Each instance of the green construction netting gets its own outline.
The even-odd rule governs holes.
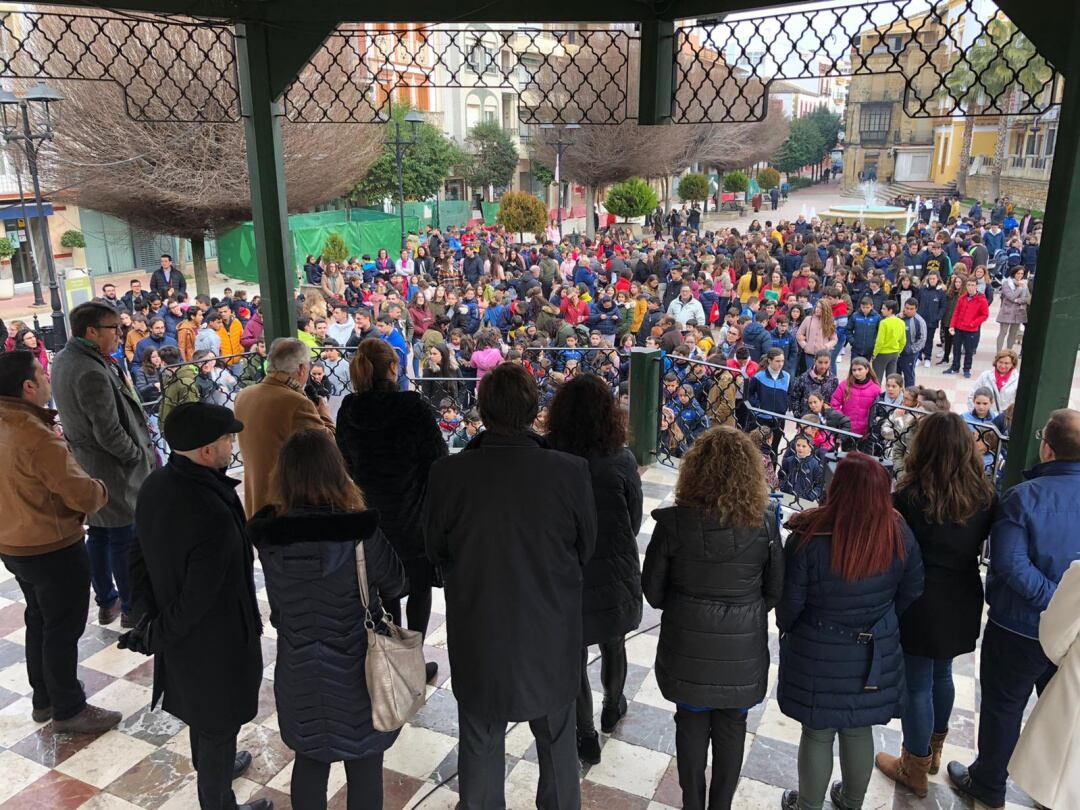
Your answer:
[[[467,225],[472,216],[471,202],[458,200],[438,201],[438,217],[439,227],[443,229],[450,227],[463,227]]]
[[[485,202],[487,201],[481,203],[481,208],[485,225],[492,225],[496,224],[497,215],[500,207],[498,202]]]
[[[428,225],[443,229],[450,227],[465,227],[473,217],[471,203],[464,201],[446,201],[426,200],[428,201],[406,202],[405,207],[405,217],[416,217],[422,229]],[[353,209],[354,213],[359,211],[383,213],[378,209]],[[397,217],[397,209],[395,205],[392,215]]]
[[[350,212],[345,209],[338,209],[325,211],[296,214],[289,216],[289,228],[294,230],[331,224],[348,222]]]
[[[293,258],[296,268],[301,267],[307,255],[319,255],[330,233],[337,233],[343,238],[351,254],[358,256],[369,254],[374,257],[380,248],[386,248],[392,256],[396,256],[400,245],[399,218],[379,212],[363,209],[351,209],[351,222],[343,221],[299,228],[293,223],[297,220],[310,223],[309,215],[293,215],[289,219]],[[253,224],[249,221],[219,236],[217,240],[219,270],[228,277],[248,281],[258,281],[258,275]],[[418,231],[420,221],[415,217],[405,216],[406,230]],[[322,214],[343,214],[346,212],[318,212]]]

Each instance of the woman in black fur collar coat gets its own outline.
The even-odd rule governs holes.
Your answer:
[[[334,441],[321,431],[303,431],[293,436],[281,449],[273,505],[260,510],[249,522],[249,535],[259,552],[271,608],[270,621],[278,631],[274,686],[281,738],[296,754],[291,787],[292,806],[298,810],[325,810],[330,763],[343,760],[348,780],[349,810],[377,810],[382,807],[382,754],[394,743],[398,732],[378,732],[372,727],[371,706],[365,679],[367,640],[355,564],[355,545],[363,543],[373,620],[381,619],[383,599],[397,598],[406,588],[402,564],[379,528],[379,513],[366,509],[361,492],[350,479]]]

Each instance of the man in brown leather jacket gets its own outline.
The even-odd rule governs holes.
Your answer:
[[[48,409],[52,385],[33,354],[19,351],[0,355],[0,458],[4,459],[0,472],[0,559],[17,580],[26,600],[26,666],[33,693],[33,718],[37,723],[52,720],[55,731],[99,733],[118,725],[122,714],[90,706],[76,674],[79,641],[86,624],[90,582],[89,558],[83,541],[85,516],[104,507],[109,497],[104,484],[88,476],[77,463],[55,427],[56,412]]]

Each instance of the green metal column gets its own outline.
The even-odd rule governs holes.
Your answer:
[[[1067,226],[1080,220],[1080,48],[1072,47],[1068,54],[1068,64],[1064,66],[1064,94],[1047,200],[1037,273],[1023,341],[1023,358],[1010,441],[1005,480],[1007,487],[1022,481],[1022,470],[1038,461],[1039,443],[1034,436],[1035,431],[1043,426],[1050,411],[1068,406],[1080,337],[1080,274],[1076,265],[1075,248],[1065,249]],[[1071,42],[1080,42],[1080,13],[1074,13]]]
[[[674,23],[670,20],[652,20],[640,22],[640,46],[639,99],[638,122],[643,125],[671,124],[672,111],[674,60]]]
[[[275,338],[295,335],[296,325],[293,297],[295,272],[293,266],[288,226],[281,128],[282,111],[272,87],[272,53],[267,28],[260,24],[237,25],[237,60],[242,109],[245,127],[256,252],[265,335],[268,343]]]
[[[659,434],[660,384],[661,354],[659,349],[631,348],[631,360],[629,386],[630,392],[630,447],[639,465],[644,466],[655,463]]]

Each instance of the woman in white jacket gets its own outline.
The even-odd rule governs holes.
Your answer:
[[[1018,354],[1013,349],[1002,349],[996,353],[993,367],[983,372],[977,377],[968,397],[968,410],[972,408],[973,404],[974,392],[981,387],[989,388],[994,395],[993,414],[1002,413],[1015,401],[1019,376],[1018,368],[1019,360]]]
[[[1080,561],[1076,561],[1066,571],[1046,611],[1042,614],[1039,631],[1041,645],[1048,658],[1059,668],[1040,698],[1025,727],[1009,764],[1009,774],[1019,786],[1044,807],[1056,810],[1080,807],[1080,671],[1080,582]]]

